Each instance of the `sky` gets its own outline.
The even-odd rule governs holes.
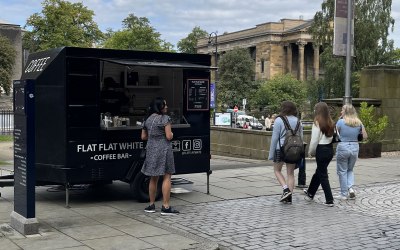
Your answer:
[[[72,2],[81,2],[89,9],[93,10],[95,14],[94,19],[104,33],[108,27],[114,30],[122,29],[122,20],[132,13],[139,17],[147,17],[152,27],[161,34],[162,39],[176,46],[177,42],[188,35],[194,27],[198,26],[209,33],[214,32],[220,34],[252,28],[259,24],[269,22],[277,22],[281,19],[286,18],[299,19],[297,18],[312,19],[315,13],[321,9],[322,0],[82,0],[68,0]],[[28,17],[35,13],[40,13],[42,9],[41,0],[0,0],[0,20],[24,26]],[[392,16],[395,20],[395,29],[388,38],[395,40],[395,47],[400,48],[400,0],[392,0]]]

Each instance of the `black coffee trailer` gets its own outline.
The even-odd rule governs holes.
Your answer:
[[[210,173],[210,94],[209,87],[211,64],[209,55],[84,48],[64,47],[30,55],[20,81],[14,83],[15,88],[28,82],[34,87],[35,99],[34,109],[35,117],[35,161],[36,185],[56,184],[65,186],[67,206],[69,187],[76,184],[101,184],[119,180],[129,183],[137,199],[143,201],[148,200],[148,178],[140,172],[143,161],[139,154],[146,144],[140,137],[142,123],[146,116],[146,109],[153,98],[161,96],[167,99],[174,137],[172,142],[177,174],[207,173],[207,193]],[[15,94],[15,103],[22,102],[17,98],[23,98]]]

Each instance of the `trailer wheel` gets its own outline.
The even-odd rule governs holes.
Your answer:
[[[149,187],[150,177],[145,175],[141,172],[139,171],[136,175],[134,179],[130,183],[130,187],[131,191],[136,199],[141,202],[148,202],[149,200]],[[162,195],[162,177],[160,177],[157,186],[156,200],[160,199]]]

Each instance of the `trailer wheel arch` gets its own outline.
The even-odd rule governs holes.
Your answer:
[[[134,198],[141,202],[149,202],[149,185],[150,177],[145,175],[140,171],[139,171],[130,183],[130,189],[132,193],[134,196]],[[157,185],[156,200],[160,199],[162,195],[162,177],[160,177]]]

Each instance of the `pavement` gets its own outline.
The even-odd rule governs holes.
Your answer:
[[[336,201],[334,207],[323,206],[324,196],[320,189],[313,202],[305,201],[301,189],[296,189],[293,198],[293,204],[284,204],[279,201],[282,190],[277,183],[273,171],[272,162],[216,156],[212,156],[211,165],[213,172],[210,177],[210,194],[206,194],[206,173],[178,176],[193,181],[192,192],[172,194],[171,204],[182,213],[176,216],[160,216],[161,201],[156,203],[157,213],[149,214],[143,212],[144,204],[131,199],[129,187],[126,183],[118,182],[99,188],[83,185],[74,187],[70,196],[70,208],[65,208],[65,192],[54,186],[36,187],[36,217],[40,224],[39,235],[23,236],[10,227],[10,214],[13,209],[13,187],[0,188],[0,249],[121,249],[304,249],[400,249],[400,156],[396,154],[384,154],[381,158],[359,159],[355,166],[356,186],[356,200]],[[334,193],[338,192],[338,178],[335,171],[336,162],[334,159],[329,166],[330,181]],[[0,162],[13,163],[9,153],[4,153],[4,148],[10,151],[10,146],[0,142]],[[316,166],[314,159],[307,159],[307,184]],[[12,169],[11,164],[2,164],[0,169]]]

